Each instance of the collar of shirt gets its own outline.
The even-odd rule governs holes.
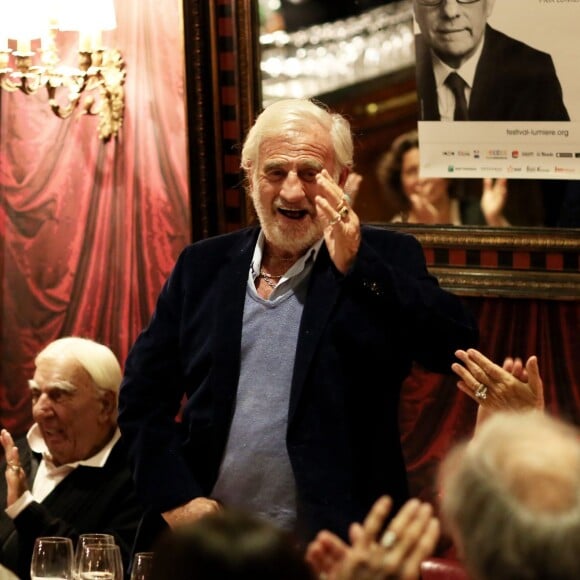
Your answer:
[[[36,422],[27,433],[27,441],[32,451],[42,455],[42,459],[38,467],[32,486],[32,491],[27,491],[13,504],[5,509],[8,516],[14,519],[33,501],[42,502],[62,480],[72,472],[77,466],[82,465],[99,468],[104,466],[114,446],[121,436],[119,429],[117,428],[112,438],[98,453],[87,459],[55,467],[39,428]]]
[[[67,466],[70,471],[81,465],[92,467],[103,467],[106,463],[111,452],[121,435],[119,429],[117,428],[111,440],[98,452],[94,455],[86,459],[62,465],[57,467],[53,462],[47,446],[43,438],[37,423],[35,423],[30,429],[27,434],[27,440],[30,447],[33,452],[41,454],[43,462],[45,462],[49,471],[58,470]]]
[[[450,89],[445,85],[445,81],[448,75],[452,72],[458,73],[463,79],[467,85],[466,94],[466,98],[468,105],[469,102],[476,70],[483,47],[485,36],[484,34],[475,52],[460,68],[456,69],[451,68],[432,52],[432,61],[438,99],[438,104],[440,115],[442,121],[453,121],[455,105],[454,98]]]
[[[294,283],[299,283],[308,273],[311,269],[325,238],[321,238],[299,259],[292,266],[283,276],[270,296],[268,300],[273,300],[282,295],[294,287]],[[249,284],[255,294],[255,281],[260,272],[262,259],[264,250],[265,236],[261,229],[256,243],[250,267],[249,278]]]

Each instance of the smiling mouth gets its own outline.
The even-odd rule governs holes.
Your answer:
[[[278,212],[285,217],[289,219],[296,220],[300,220],[310,214],[306,209],[300,209],[294,210],[292,209],[278,208]]]

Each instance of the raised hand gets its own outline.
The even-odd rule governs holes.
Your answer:
[[[511,410],[544,409],[543,383],[539,371],[537,356],[530,356],[524,366],[521,359],[506,358],[502,367],[496,364],[474,348],[467,351],[459,350],[454,353],[464,364],[453,363],[451,368],[460,378],[457,384],[458,388],[479,404],[477,424],[481,424],[492,412],[499,410]]]
[[[353,263],[359,248],[361,239],[360,226],[360,220],[348,202],[341,187],[333,180],[327,170],[324,169],[317,174],[316,179],[320,192],[315,199],[317,214],[321,220],[326,220],[327,225],[324,229],[325,242],[332,260],[336,267],[341,273],[345,274]]]
[[[486,177],[483,181],[483,190],[480,203],[481,209],[487,224],[491,226],[509,226],[510,224],[503,215],[503,212],[507,198],[508,193],[507,186],[507,180],[502,178],[494,180]]]
[[[307,550],[307,559],[319,576],[334,580],[381,580],[388,579],[414,580],[420,577],[420,563],[432,553],[439,538],[440,529],[438,520],[433,517],[432,506],[415,499],[409,500],[392,520],[384,534],[381,531],[392,506],[391,498],[384,496],[376,501],[362,524],[352,524],[350,531],[350,546],[329,532],[325,531],[321,532]]]

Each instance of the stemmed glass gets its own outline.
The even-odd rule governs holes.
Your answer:
[[[79,580],[123,580],[123,570],[120,549],[117,545],[88,543],[82,548],[77,571]]]
[[[153,552],[140,552],[135,554],[131,568],[131,573],[130,580],[149,580],[151,574],[153,558]]]
[[[73,580],[73,546],[71,538],[55,537],[40,537],[36,539],[33,551],[30,572],[32,580],[44,579],[59,580]]]
[[[80,559],[85,546],[90,544],[105,545],[115,545],[114,535],[102,533],[86,533],[80,535],[77,542],[74,560],[74,570],[75,578],[79,578],[79,574],[78,572]]]

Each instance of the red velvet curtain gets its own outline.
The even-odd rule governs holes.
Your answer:
[[[518,356],[525,360],[534,353],[538,356],[540,371],[543,378],[548,412],[580,426],[580,302],[498,298],[464,298],[465,302],[477,318],[481,334],[480,350],[496,362],[501,363],[506,356]],[[467,396],[457,389],[455,376],[446,376],[429,373],[416,368],[405,383],[402,394],[400,419],[403,445],[407,464],[411,493],[426,500],[435,501],[434,479],[438,464],[452,444],[472,435],[475,420],[477,405]]]
[[[183,38],[180,0],[116,0],[117,29],[105,34],[105,42],[121,50],[127,67],[125,119],[119,138],[103,144],[97,136],[97,118],[76,115],[64,121],[53,116],[44,93],[32,96],[1,91],[0,128],[0,423],[17,435],[25,431],[31,422],[27,380],[32,376],[34,356],[45,344],[62,335],[79,335],[106,343],[123,362],[131,344],[151,314],[156,296],[177,255],[190,238]],[[72,65],[76,50],[76,34],[66,33],[61,36]]]

